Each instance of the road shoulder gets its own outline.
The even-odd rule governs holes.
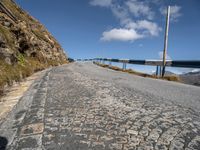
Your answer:
[[[7,89],[6,94],[2,97],[0,99],[0,120],[5,119],[5,118],[8,114],[15,106],[27,91],[29,89],[36,79],[41,78],[41,76],[43,76],[46,71],[47,70],[43,70],[43,71],[38,72],[27,78],[23,81],[19,83],[16,83],[12,86]]]

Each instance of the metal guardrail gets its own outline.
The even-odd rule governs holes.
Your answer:
[[[99,62],[104,64],[106,61],[110,63],[108,64],[111,65],[111,62],[122,63],[123,63],[123,69],[126,69],[126,64],[145,65],[154,66],[157,66],[156,72],[156,76],[157,74],[158,76],[160,71],[160,75],[164,76],[162,74],[163,61],[161,60],[141,60],[125,59],[118,59],[102,58],[96,58],[94,59],[77,59],[77,61],[92,61]],[[200,68],[200,60],[166,60],[166,65],[164,65],[170,67],[174,67],[191,68]],[[165,75],[165,70],[164,73]]]
[[[157,66],[161,66],[163,65],[163,61],[161,60],[141,60],[125,59],[116,59],[100,58],[97,58],[93,59],[86,59],[86,61],[102,61],[117,62],[130,64],[143,65]],[[170,67],[174,67],[191,68],[200,68],[200,60],[166,60],[166,66]]]

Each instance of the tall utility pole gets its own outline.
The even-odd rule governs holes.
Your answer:
[[[165,38],[164,44],[163,59],[163,66],[162,73],[162,77],[164,77],[165,73],[166,59],[168,44],[168,39],[169,29],[170,15],[170,6],[168,6],[167,12],[166,23]]]

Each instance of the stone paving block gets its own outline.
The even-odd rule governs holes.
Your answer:
[[[110,150],[141,150],[189,149],[198,149],[200,146],[200,120],[196,112],[182,107],[166,101],[149,94],[145,94],[132,88],[118,86],[115,81],[114,83],[98,78],[87,76],[85,72],[74,71],[74,70],[64,66],[62,67],[54,68],[48,73],[41,80],[35,88],[38,88],[33,96],[33,101],[28,104],[26,108],[22,105],[20,111],[7,119],[7,123],[0,125],[0,135],[10,138],[9,139],[8,149],[45,149],[52,150],[56,149],[67,150],[92,150],[96,149],[99,150],[103,149]],[[8,135],[4,134],[8,129]],[[29,97],[25,99],[28,101]]]
[[[43,132],[44,128],[44,124],[42,123],[35,123],[37,124],[32,124],[23,126],[20,133],[21,136],[35,134],[41,134]]]
[[[33,136],[28,136],[20,138],[16,141],[16,144],[15,149],[18,150],[42,150],[41,145],[42,147],[42,135],[31,135]]]

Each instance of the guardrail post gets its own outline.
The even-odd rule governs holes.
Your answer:
[[[112,62],[110,60],[109,62],[109,66],[112,66]]]
[[[126,63],[124,61],[123,66],[123,70],[126,70]]]
[[[160,66],[160,76],[162,76],[162,66]]]
[[[156,69],[156,76],[160,75],[159,74],[159,66],[157,66]]]

